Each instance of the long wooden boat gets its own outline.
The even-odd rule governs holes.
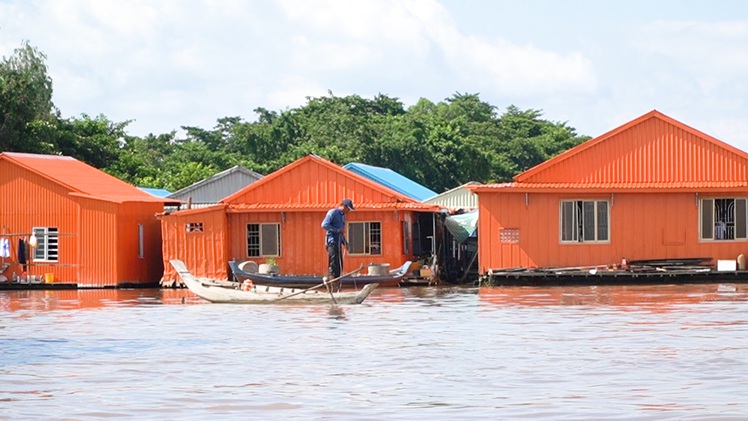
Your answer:
[[[237,282],[224,282],[193,276],[181,260],[170,260],[171,264],[178,273],[191,292],[208,301],[215,303],[260,304],[278,303],[293,304],[359,304],[365,300],[371,292],[379,286],[375,283],[367,284],[359,291],[347,291],[330,294],[324,286],[319,289],[306,289],[278,287],[256,285],[248,290],[239,289]]]
[[[246,280],[250,280],[254,285],[276,286],[290,288],[307,288],[322,283],[324,275],[286,275],[253,273],[242,270],[234,259],[229,264],[235,279],[240,283]],[[403,265],[384,274],[378,275],[368,275],[350,274],[339,279],[342,288],[359,288],[368,284],[377,283],[381,287],[395,287],[399,285],[402,280],[407,274],[412,262],[406,261]]]

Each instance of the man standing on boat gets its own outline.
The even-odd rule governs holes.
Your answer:
[[[350,199],[344,199],[339,206],[328,211],[321,225],[322,228],[326,230],[325,244],[328,254],[328,274],[331,279],[338,278],[342,272],[343,264],[341,246],[349,247],[345,237],[346,215],[350,210],[355,210],[353,203]],[[334,288],[335,285],[327,285],[330,290],[338,290],[341,282],[337,282],[337,288]]]

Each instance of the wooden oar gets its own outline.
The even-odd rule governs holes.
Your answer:
[[[327,283],[327,289],[330,295],[333,302],[333,307],[337,306],[337,302],[334,296],[334,294],[332,290],[332,282],[335,282],[335,278],[331,281],[327,281],[327,277],[323,277],[323,283]]]
[[[270,302],[273,303],[296,295],[302,294],[308,291],[314,290],[323,286],[329,283],[334,282],[343,278],[354,274],[362,270],[364,267],[362,264],[359,268],[353,271],[349,272],[331,280],[297,292],[281,297]],[[334,304],[336,302],[334,296],[332,296]],[[332,293],[331,289],[330,291],[331,295]]]

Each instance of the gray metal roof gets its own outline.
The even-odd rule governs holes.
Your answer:
[[[465,186],[480,184],[477,182],[471,181],[462,185],[427,199],[423,201],[423,203],[432,204],[451,209],[474,209],[478,207],[478,196],[467,188]]]
[[[171,194],[167,197],[187,201],[191,199],[193,204],[210,204],[217,203],[224,198],[230,195],[263,177],[261,174],[237,165],[233,167],[190,185]]]

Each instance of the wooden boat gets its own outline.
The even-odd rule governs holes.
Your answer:
[[[239,283],[249,279],[255,285],[275,286],[291,288],[307,288],[319,284],[323,282],[323,275],[286,275],[253,273],[242,270],[237,262],[233,260],[228,263],[235,278]],[[359,288],[368,284],[377,283],[381,287],[396,287],[407,274],[412,262],[406,261],[403,265],[396,269],[392,270],[385,274],[377,275],[360,275],[355,273],[344,276],[337,282],[341,282],[341,288]]]
[[[169,260],[191,292],[208,301],[215,303],[260,304],[278,303],[293,304],[360,304],[379,285],[375,283],[368,284],[359,291],[347,291],[330,294],[324,287],[317,289],[303,289],[254,285],[250,290],[241,290],[236,282],[224,282],[193,276],[181,260]]]

